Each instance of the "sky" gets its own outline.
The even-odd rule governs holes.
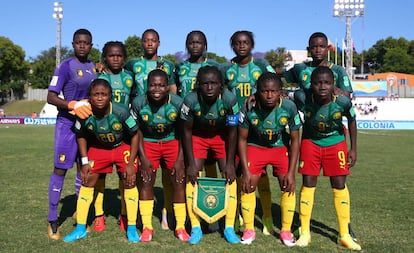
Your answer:
[[[254,32],[255,44],[254,52],[267,52],[282,46],[288,50],[305,50],[310,36],[313,32],[324,32],[332,43],[340,45],[345,38],[346,26],[344,18],[333,17],[334,0],[256,0],[252,1],[240,0],[209,0],[205,1],[175,0],[142,1],[136,0],[63,0],[63,16],[61,28],[61,46],[71,48],[72,34],[79,28],[86,28],[92,32],[94,47],[101,50],[106,42],[116,40],[124,42],[127,37],[135,35],[141,37],[144,30],[152,27],[159,32],[161,44],[158,51],[158,55],[174,54],[178,52],[185,52],[185,40],[187,33],[193,30],[201,30],[207,35],[209,51],[229,59],[234,56],[229,44],[229,40],[234,31],[247,30]],[[6,37],[25,51],[27,59],[36,58],[43,51],[56,46],[57,21],[52,18],[54,1],[44,0],[6,0],[2,2],[0,21],[0,36]],[[381,1],[375,0],[365,0],[365,16],[351,19],[351,35],[357,52],[369,49],[379,40],[389,37],[398,38],[402,37],[408,40],[414,40],[412,13],[414,9],[414,1],[406,0]]]

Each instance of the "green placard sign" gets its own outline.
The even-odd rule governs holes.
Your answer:
[[[194,212],[198,215],[204,220],[209,223],[214,223],[222,217],[226,215],[228,202],[227,201],[228,191],[228,187],[224,178],[218,178],[198,177],[198,184],[195,185],[194,191],[193,208]]]

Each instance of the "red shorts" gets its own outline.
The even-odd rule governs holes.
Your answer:
[[[247,157],[249,168],[249,172],[255,175],[259,175],[266,174],[266,166],[270,164],[273,168],[273,175],[280,175],[287,174],[288,171],[289,161],[288,151],[286,146],[269,148],[265,147],[260,147],[252,145],[247,145]]]
[[[88,158],[90,162],[92,168],[92,172],[97,174],[102,173],[112,173],[114,163],[116,165],[117,171],[121,173],[124,172],[127,165],[129,161],[130,155],[130,145],[122,142],[122,144],[112,149],[106,149],[91,147],[88,150]],[[135,161],[134,164],[136,171],[138,171],[137,166],[137,161]]]
[[[347,149],[347,145],[345,140],[341,142],[331,146],[325,147],[321,147],[315,144],[308,139],[304,139],[301,143],[299,171],[300,174],[315,176],[319,176],[321,168],[323,168],[323,176],[334,176],[349,175],[349,168],[347,160],[348,153]]]
[[[174,139],[174,140],[154,142],[144,141],[144,150],[148,160],[152,163],[154,171],[158,169],[160,165],[160,161],[162,160],[167,169],[171,170],[173,168],[174,164],[177,160],[179,152],[179,141]]]
[[[194,157],[194,158],[198,158],[205,159],[207,158],[208,151],[211,150],[214,159],[221,159],[226,158],[225,140],[224,140],[223,136],[219,135],[216,135],[210,138],[202,137],[193,135],[192,138]]]

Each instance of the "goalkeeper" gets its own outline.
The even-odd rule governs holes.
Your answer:
[[[83,29],[79,29],[74,33],[72,45],[74,50],[74,56],[64,61],[61,65],[56,68],[48,89],[47,102],[56,106],[59,112],[57,116],[55,129],[54,152],[54,169],[50,177],[48,193],[49,198],[48,221],[48,235],[50,239],[57,240],[61,237],[59,230],[58,208],[65,177],[67,170],[72,168],[74,163],[78,156],[78,152],[76,140],[76,136],[72,129],[76,118],[75,115],[83,120],[91,114],[91,107],[85,100],[88,96],[88,89],[90,84],[96,77],[95,64],[87,58],[92,47],[92,36],[89,30]],[[75,185],[77,194],[80,187],[79,171],[78,172]],[[62,92],[63,98],[59,96]]]

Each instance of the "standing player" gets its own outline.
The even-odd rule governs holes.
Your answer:
[[[126,63],[125,68],[133,73],[137,87],[137,95],[142,95],[146,94],[147,88],[148,73],[153,70],[158,68],[163,70],[167,73],[168,77],[168,83],[170,86],[170,91],[177,94],[177,88],[175,82],[174,75],[175,67],[173,63],[167,59],[162,57],[158,56],[158,48],[160,45],[160,39],[159,35],[157,31],[153,29],[148,29],[143,32],[142,37],[142,46],[144,51],[144,55],[142,57],[130,60]]]
[[[158,56],[158,49],[160,45],[160,38],[158,32],[153,29],[146,29],[142,35],[142,46],[145,54],[142,57],[134,59],[128,61],[125,67],[129,71],[133,72],[136,85],[137,85],[137,96],[146,94],[147,90],[148,73],[155,69],[161,69],[166,72],[168,78],[169,90],[173,93],[177,94],[177,88],[174,77],[175,67],[172,62],[162,57]],[[167,170],[162,170],[162,181],[164,192],[164,208],[162,212],[162,219],[161,223],[162,229],[168,230],[169,228],[167,217],[172,213],[172,187],[170,183],[170,177]]]
[[[184,121],[183,146],[187,170],[187,175],[188,179],[186,191],[186,195],[188,213],[192,227],[191,236],[189,240],[189,244],[198,244],[202,237],[202,231],[200,225],[200,218],[192,212],[194,185],[196,181],[207,157],[208,150],[212,152],[214,159],[217,159],[220,170],[227,182],[229,188],[228,207],[225,219],[225,223],[224,236],[229,243],[240,243],[240,239],[235,235],[234,226],[237,204],[237,187],[234,162],[235,158],[237,135],[237,118],[239,110],[236,98],[231,92],[224,88],[224,83],[222,74],[218,68],[214,66],[204,66],[199,69],[197,76],[195,89],[186,96],[181,111],[181,117]]]
[[[48,234],[49,238],[56,240],[60,239],[61,235],[59,231],[58,208],[65,177],[67,170],[72,168],[77,158],[78,151],[76,141],[76,136],[72,129],[74,123],[76,118],[70,111],[74,112],[79,118],[86,118],[90,115],[91,111],[90,105],[83,100],[88,98],[88,88],[91,81],[96,78],[95,64],[87,59],[92,46],[92,35],[87,29],[79,29],[74,33],[72,45],[74,50],[74,56],[64,61],[56,69],[48,89],[47,102],[57,107],[59,112],[56,121],[54,147],[54,169],[49,180],[49,189]],[[77,175],[76,186],[77,193],[80,186],[80,175],[78,171]],[[64,98],[59,97],[60,92],[63,94]]]
[[[310,221],[318,175],[323,167],[324,176],[329,176],[333,193],[334,203],[338,222],[339,230],[338,243],[351,250],[361,250],[360,245],[355,242],[351,236],[349,230],[350,216],[350,198],[348,189],[346,185],[346,176],[349,175],[349,168],[355,165],[357,158],[357,132],[355,115],[350,98],[344,95],[334,96],[334,75],[330,68],[325,66],[321,66],[316,68],[312,73],[311,78],[311,84],[308,92],[300,91],[305,93],[302,97],[306,98],[297,102],[305,116],[301,146],[299,172],[303,177],[303,183],[300,195],[300,220],[301,224],[300,235],[296,245],[303,247],[307,246],[311,242],[310,225]],[[342,116],[347,117],[350,141],[350,151],[347,150],[346,138],[342,121]]]
[[[202,31],[194,30],[187,34],[186,41],[186,48],[189,55],[188,59],[178,64],[176,68],[176,83],[178,84],[179,90],[178,94],[183,98],[194,89],[197,75],[199,68],[209,65],[210,66],[215,66],[219,67],[219,63],[214,60],[207,58],[207,39],[205,35]]]
[[[327,36],[323,33],[319,32],[315,32],[310,36],[307,48],[311,55],[313,61],[306,63],[299,63],[294,65],[291,69],[283,71],[283,75],[288,83],[297,83],[300,89],[310,89],[310,78],[313,71],[316,67],[321,66],[325,66],[330,67],[334,74],[334,78],[335,92],[339,94],[344,94],[348,96],[353,92],[350,80],[347,74],[345,69],[341,66],[332,63],[327,60],[328,50],[329,52],[328,44],[328,40]],[[303,94],[302,92],[297,94]]]
[[[135,119],[138,123],[143,135],[143,141],[139,145],[139,150],[141,165],[141,176],[139,179],[140,209],[143,225],[143,231],[141,237],[141,242],[148,242],[152,240],[153,233],[152,218],[154,203],[154,194],[153,190],[156,178],[156,173],[161,163],[161,169],[169,171],[168,175],[173,189],[173,206],[176,222],[175,234],[180,241],[188,242],[189,236],[185,229],[186,210],[185,201],[185,171],[181,144],[179,140],[180,124],[179,116],[182,100],[179,96],[169,92],[168,77],[166,73],[159,69],[154,69],[148,75],[148,89],[145,95],[141,95],[134,99],[131,108],[131,112]]]
[[[82,238],[87,237],[86,225],[89,208],[93,199],[94,187],[101,173],[111,173],[115,164],[119,177],[123,180],[125,191],[124,190],[128,218],[127,237],[129,242],[139,242],[139,238],[136,227],[136,221],[138,206],[138,191],[136,185],[137,161],[138,145],[139,141],[138,126],[135,121],[126,108],[111,102],[111,86],[106,80],[97,78],[91,83],[89,95],[93,113],[90,117],[85,120],[76,120],[75,129],[77,133],[77,141],[82,165],[81,172],[82,186],[81,186],[77,203],[77,226],[70,234],[64,237],[64,242],[72,242]],[[130,144],[126,142],[130,140]]]
[[[233,92],[236,96],[240,107],[244,107],[246,99],[250,96],[256,93],[256,82],[260,75],[265,72],[274,72],[274,70],[265,59],[259,59],[252,57],[252,51],[255,44],[253,32],[247,31],[237,31],[230,37],[230,44],[236,56],[231,60],[231,64],[224,67],[226,83],[229,90]],[[262,217],[263,229],[263,233],[268,236],[274,232],[271,211],[271,195],[268,176],[266,172],[261,178],[258,185],[258,190],[261,202],[263,215]],[[241,189],[238,189],[238,193],[240,193]],[[237,225],[235,229],[239,229]]]
[[[127,57],[126,49],[123,43],[118,41],[110,41],[105,44],[102,50],[102,57],[104,68],[98,75],[98,78],[105,79],[111,84],[112,92],[112,103],[119,104],[127,109],[129,109],[130,102],[135,89],[133,76],[132,73],[123,68],[124,62]],[[95,201],[94,205],[95,209],[95,213],[94,230],[98,232],[105,230],[105,220],[103,206],[103,202],[105,186],[105,178],[106,174],[100,174],[100,177],[95,186]],[[123,183],[122,178],[120,178],[119,185],[121,200],[121,213],[119,221],[121,230],[125,231],[127,224],[126,209],[125,205]]]
[[[262,174],[266,173],[266,167],[269,163],[273,169],[273,175],[277,176],[279,181],[279,185],[282,192],[280,204],[281,210],[281,222],[282,226],[280,234],[280,238],[285,245],[290,247],[295,245],[295,241],[291,231],[296,202],[295,199],[295,173],[297,162],[299,155],[299,130],[301,126],[300,118],[295,104],[290,99],[281,99],[282,81],[275,73],[267,72],[260,76],[257,82],[256,105],[251,111],[241,114],[239,127],[238,142],[240,161],[242,169],[242,180],[241,207],[245,228],[241,243],[245,244],[249,244],[255,239],[256,235],[254,228],[254,223],[256,204],[256,196],[255,192],[257,184]]]
[[[187,34],[186,41],[186,48],[189,55],[188,59],[178,64],[176,68],[176,77],[180,95],[183,99],[187,95],[194,89],[196,81],[196,77],[199,69],[204,66],[215,66],[219,67],[219,63],[211,59],[207,59],[207,39],[205,35],[202,31],[194,30]],[[216,161],[209,156],[205,164],[205,176],[208,177],[217,178],[217,174]],[[218,223],[214,223],[209,225],[209,229],[213,231],[218,230]],[[187,211],[192,212],[192,209]]]

